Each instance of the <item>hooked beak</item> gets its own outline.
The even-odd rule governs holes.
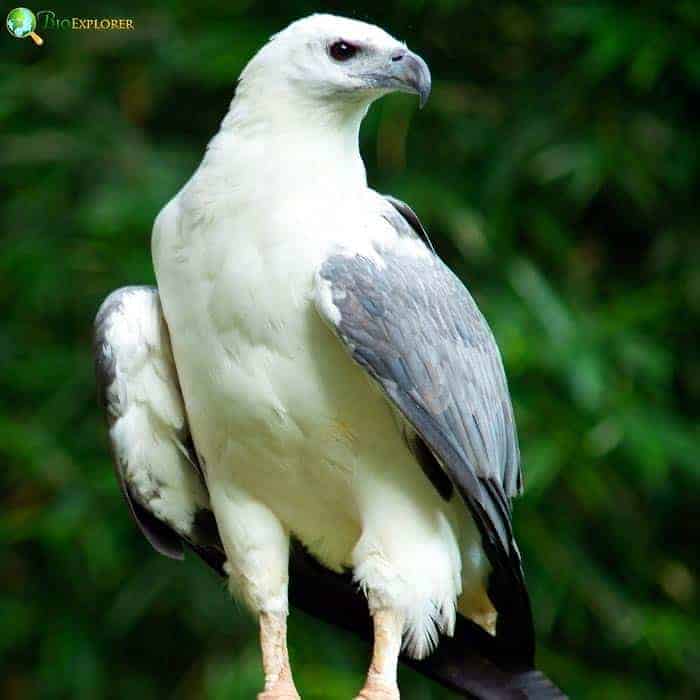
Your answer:
[[[373,87],[404,92],[419,95],[419,107],[423,108],[427,101],[431,91],[431,76],[430,71],[426,63],[421,57],[405,48],[401,48],[393,53],[386,68],[380,72],[365,76]]]
[[[419,55],[407,50],[401,50],[393,55],[391,59],[392,66],[391,70],[402,91],[418,95],[420,109],[425,106],[431,91],[431,73],[426,63]]]

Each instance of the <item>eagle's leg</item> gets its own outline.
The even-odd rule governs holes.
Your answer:
[[[280,613],[260,613],[260,636],[265,684],[264,691],[258,695],[258,700],[299,700],[299,696],[293,681],[287,647],[287,633],[286,614]]]
[[[404,625],[404,615],[395,610],[383,608],[373,611],[374,643],[373,654],[365,685],[356,700],[399,700],[399,695],[397,680],[397,669]]]
[[[226,569],[229,575],[229,585],[232,593],[243,600],[259,620],[262,658],[265,683],[263,692],[258,695],[258,700],[300,700],[292,678],[287,648],[289,533],[269,508],[234,483],[228,482],[225,489],[210,487],[210,499],[227,557]]]

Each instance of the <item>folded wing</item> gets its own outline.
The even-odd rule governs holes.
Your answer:
[[[511,526],[510,498],[521,491],[522,481],[513,412],[499,350],[486,321],[461,281],[418,239],[427,237],[415,214],[405,204],[389,198],[384,217],[397,230],[399,243],[376,250],[374,257],[338,252],[326,259],[319,270],[316,283],[317,309],[354,359],[380,387],[406,423],[408,441],[421,464],[443,497],[449,497],[450,483],[461,495],[480,531],[483,548],[491,564],[488,593],[499,614],[496,637],[527,665],[534,657],[534,634],[529,599]]]
[[[183,542],[194,549],[217,570],[224,562],[223,550],[209,505],[208,493],[191,440],[167,331],[156,288],[146,287],[126,287],[116,291],[107,298],[98,312],[95,323],[95,356],[98,391],[107,416],[111,446],[117,478],[132,515],[144,535],[156,550],[169,557],[183,559]]]

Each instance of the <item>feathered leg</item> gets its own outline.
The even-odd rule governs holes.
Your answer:
[[[299,700],[292,676],[287,649],[288,578],[289,534],[274,513],[244,490],[229,482],[224,489],[211,488],[210,499],[227,557],[226,569],[232,593],[243,600],[258,617],[260,628],[260,640],[265,683],[263,692],[258,695],[258,700]]]
[[[397,611],[388,609],[378,609],[373,612],[374,641],[373,654],[365,685],[355,700],[399,700],[399,692],[397,682],[397,668],[404,624],[404,616]]]

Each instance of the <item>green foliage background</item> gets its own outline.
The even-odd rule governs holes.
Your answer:
[[[380,23],[427,58],[434,73],[434,95],[423,113],[406,97],[390,97],[373,107],[362,136],[370,183],[411,203],[427,225],[441,254],[467,282],[491,322],[505,357],[519,424],[528,491],[514,512],[537,617],[540,665],[575,698],[694,698],[700,696],[699,544],[700,250],[697,207],[700,161],[700,3],[694,0],[597,0],[588,2],[409,0],[331,3],[197,2],[55,3],[58,16],[134,17],[134,33],[45,30],[43,49],[5,34],[0,38],[1,214],[0,295],[0,552],[0,696],[8,700],[75,698],[252,698],[261,683],[253,621],[229,599],[222,584],[191,556],[183,565],[157,557],[133,528],[119,495],[108,458],[105,431],[95,402],[90,344],[92,318],[102,298],[116,286],[153,281],[148,240],[154,215],[193,172],[231,97],[236,77],[257,46],[293,18],[324,8]],[[291,652],[303,697],[350,699],[361,683],[368,650],[357,641],[295,613],[291,619]],[[404,699],[447,698],[448,694],[407,671],[402,677]]]

